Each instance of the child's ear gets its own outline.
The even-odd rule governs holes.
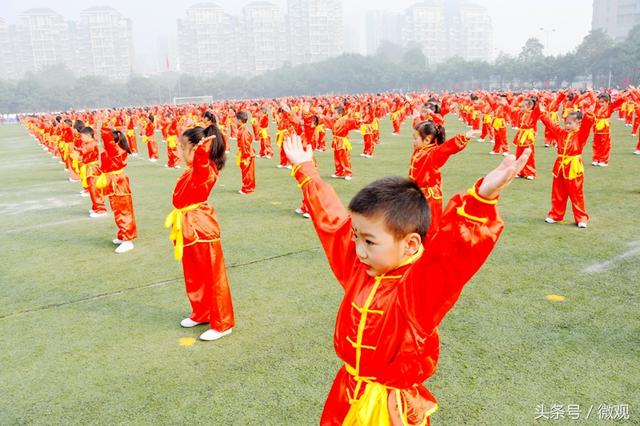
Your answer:
[[[405,255],[411,256],[415,255],[418,251],[422,243],[422,239],[419,234],[415,233],[411,233],[405,237]]]

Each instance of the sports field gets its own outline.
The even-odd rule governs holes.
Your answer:
[[[333,351],[332,330],[342,291],[332,277],[310,222],[293,213],[302,197],[288,170],[275,168],[276,160],[257,159],[257,192],[250,196],[239,195],[240,173],[231,156],[210,200],[218,212],[237,322],[232,335],[211,343],[195,339],[206,328],[181,329],[178,322],[190,313],[183,286],[181,264],[174,259],[163,217],[171,211],[171,193],[180,171],[162,167],[167,156],[164,142],[159,163],[146,162],[146,153],[130,159],[127,171],[131,180],[139,237],[132,252],[114,255],[115,227],[112,216],[88,219],[89,199],[79,197],[80,184],[68,182],[62,168],[18,125],[0,126],[0,248],[0,424],[105,424],[316,425],[339,362]],[[442,346],[438,371],[426,384],[439,400],[440,410],[432,417],[432,425],[597,424],[600,405],[628,404],[632,424],[640,424],[640,157],[631,155],[636,141],[617,119],[613,121],[613,152],[609,168],[586,167],[585,187],[587,208],[592,217],[588,230],[577,229],[570,213],[565,223],[550,225],[543,222],[550,204],[551,170],[556,153],[537,144],[538,180],[516,180],[499,202],[507,226],[492,256],[466,288],[459,301],[440,327]],[[365,184],[383,175],[406,175],[411,151],[409,121],[398,138],[390,135],[389,119],[382,120],[382,141],[373,160],[361,158],[360,136],[354,136],[353,181],[331,181],[345,203]],[[465,189],[502,159],[487,155],[490,145],[473,141],[465,151],[451,159],[443,171],[445,197]],[[534,421],[540,403],[548,410],[553,404],[580,405],[582,420]],[[322,175],[328,178],[334,169],[331,152],[317,155]],[[451,116],[446,124],[450,136],[467,129]],[[591,148],[585,149],[585,163],[590,164]],[[565,297],[562,301],[547,300],[551,294]]]

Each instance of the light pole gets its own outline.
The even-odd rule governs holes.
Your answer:
[[[549,37],[550,33],[555,33],[556,29],[554,28],[549,28],[541,27],[538,29],[546,34],[546,39],[545,50],[548,56],[549,54],[550,56],[549,47]]]

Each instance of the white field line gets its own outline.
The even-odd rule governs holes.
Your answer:
[[[629,249],[623,253],[612,258],[606,261],[592,264],[583,269],[583,273],[589,273],[589,274],[602,272],[610,268],[624,260],[635,257],[640,256],[640,241],[636,241],[628,243]]]
[[[14,203],[0,203],[0,216],[10,215],[14,215],[37,211],[73,206],[81,204],[87,201],[78,196],[76,199],[70,198],[64,199],[62,198],[52,197],[36,200],[30,200]]]
[[[43,228],[51,226],[55,226],[82,221],[88,221],[91,219],[87,216],[83,217],[77,217],[70,219],[59,221],[46,223],[42,223],[35,225],[28,226],[20,228],[9,229],[6,233],[9,234],[22,232],[28,230]]]

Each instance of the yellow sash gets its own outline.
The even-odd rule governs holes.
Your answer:
[[[286,130],[282,129],[283,130],[278,129],[276,135],[276,140],[278,147],[280,147],[281,149],[284,139],[284,135]]]
[[[261,139],[268,139],[269,135],[268,133],[268,129],[266,128],[260,128],[259,131],[259,135]]]
[[[63,159],[66,161],[68,157],[69,153],[69,143],[62,142],[63,146]]]
[[[172,135],[167,137],[167,143],[169,148],[172,149],[176,148],[177,144],[176,143],[177,137],[174,135]]]
[[[486,124],[490,124],[492,120],[491,116],[489,114],[485,114],[483,117],[483,122]]]
[[[184,246],[183,235],[183,231],[182,227],[183,213],[195,210],[205,203],[196,203],[180,209],[176,208],[166,217],[164,224],[164,228],[172,228],[169,237],[170,240],[174,242],[174,256],[176,260],[182,260]]]
[[[127,135],[129,138],[133,137],[135,133],[133,129],[128,129],[127,131]]]
[[[115,171],[105,173],[101,173],[97,180],[96,181],[96,187],[99,189],[103,189],[107,186],[108,182],[107,176],[105,175],[115,175],[123,173],[124,169],[120,169]]]
[[[573,180],[584,173],[584,166],[581,159],[581,155],[575,155],[573,156],[559,156],[562,160],[562,166],[569,165],[569,175],[564,177],[569,180]],[[564,168],[563,170],[563,176],[564,174]]]
[[[350,151],[352,149],[352,145],[348,137],[344,137],[334,136],[334,137],[337,141],[342,143],[342,149],[347,149],[345,150]]]
[[[318,125],[317,125],[314,131],[314,134],[317,135],[325,132],[325,128],[324,125],[320,124]]]
[[[521,129],[521,133],[519,139],[519,141],[520,145],[524,145],[528,142],[534,142],[536,137],[535,131],[532,129]]]
[[[99,162],[95,161],[87,164],[84,164],[80,167],[79,174],[82,181],[82,185],[84,188],[88,187],[87,176],[87,167],[98,163]]]
[[[142,139],[143,143],[148,143],[148,136],[144,135],[143,134]]]
[[[550,114],[551,121],[557,123],[559,123],[559,116],[557,112],[553,111]]]
[[[502,118],[498,118],[497,116],[493,121],[493,127],[495,130],[499,130],[506,127],[505,124],[505,120]]]
[[[375,132],[376,131],[379,129],[379,123],[377,119],[374,119],[373,123],[372,121],[372,128]]]
[[[77,158],[73,158],[72,161],[72,166],[73,170],[77,173],[79,173],[79,162]]]
[[[606,118],[598,118],[596,122],[595,128],[597,131],[601,131],[605,129],[610,127],[610,120]]]
[[[360,131],[363,136],[368,133],[368,126],[366,124],[362,124],[360,127]]]

